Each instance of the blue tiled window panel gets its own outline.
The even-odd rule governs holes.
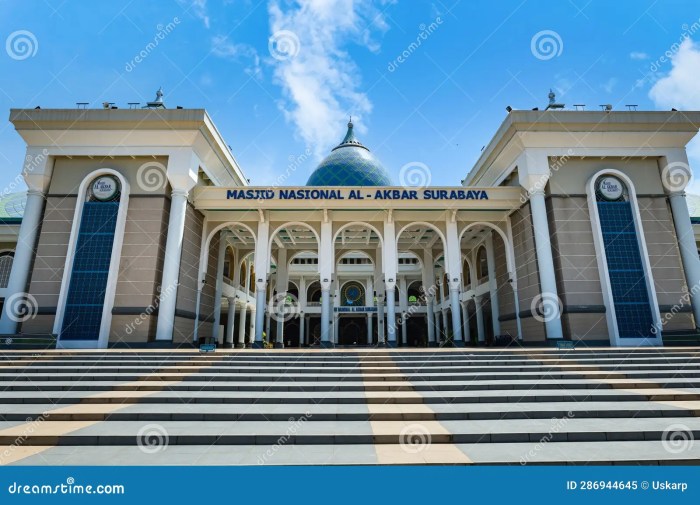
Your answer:
[[[78,237],[69,287],[61,335],[61,340],[98,340],[100,327],[117,217],[120,202],[85,202]]]
[[[630,201],[617,201],[613,202],[599,201],[597,203],[609,275],[619,334],[621,338],[634,338],[655,337],[652,333],[653,321],[642,261]]]

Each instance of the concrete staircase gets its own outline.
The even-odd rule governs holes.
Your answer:
[[[60,465],[127,464],[470,464],[613,463],[636,464],[700,463],[700,350],[693,348],[569,350],[507,349],[320,351],[219,351],[211,355],[190,351],[4,351],[0,356],[0,464]]]

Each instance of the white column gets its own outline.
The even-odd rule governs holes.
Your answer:
[[[461,321],[460,297],[461,279],[461,249],[460,242],[455,215],[451,219],[446,219],[446,268],[448,276],[451,314],[454,345],[463,346],[464,344]]]
[[[464,337],[465,343],[471,343],[471,329],[469,323],[468,313],[467,306],[466,302],[460,303],[461,307],[462,318],[464,331]]]
[[[333,312],[333,327],[332,331],[333,335],[333,342],[334,346],[338,344],[339,342],[339,322],[340,314],[336,312]]]
[[[700,290],[700,259],[698,255],[697,249],[684,191],[671,192],[668,196],[672,211],[676,235],[678,240],[688,292],[691,297],[692,308],[696,327],[700,327],[700,298],[696,297],[696,293]]]
[[[250,309],[249,328],[248,337],[250,341],[247,343],[247,347],[256,347],[256,344],[260,349],[262,346],[262,341],[258,342],[255,331],[256,331],[256,309],[252,307]]]
[[[228,303],[228,309],[225,341],[228,347],[233,347],[234,343],[234,336],[235,314],[235,299],[231,297],[227,299]]]
[[[377,304],[377,346],[382,346],[386,345],[385,320],[383,283],[381,283],[383,262],[381,247],[377,247],[373,283],[373,287],[376,291]]]
[[[258,230],[255,247],[255,274],[256,304],[254,312],[255,320],[251,319],[251,330],[254,330],[254,341],[256,346],[262,347],[263,343],[262,335],[264,328],[266,309],[266,300],[267,282],[270,266],[270,250],[268,246],[269,234],[269,221],[266,216],[262,216],[258,224]]]
[[[38,232],[44,209],[44,194],[48,189],[51,179],[53,167],[53,159],[48,155],[48,151],[35,148],[27,148],[22,175],[28,187],[27,198],[22,221],[17,239],[11,272],[8,280],[7,293],[14,294],[26,292],[30,277],[30,269],[33,261]],[[0,318],[0,334],[15,334],[21,314],[18,313],[20,304],[7,304],[3,306],[2,314]],[[68,286],[63,286],[66,291]]]
[[[156,341],[172,341],[173,337],[177,292],[179,281],[180,262],[184,232],[188,191],[180,189],[173,189],[171,196],[171,201],[161,285],[161,294],[159,302],[156,336]]]
[[[434,261],[431,249],[424,249],[423,256],[423,264],[422,279],[424,291],[424,296],[426,301],[427,317],[428,345],[432,346],[436,344],[436,333],[435,328],[434,305],[435,290],[434,281]]]
[[[543,300],[559,300],[558,295],[550,238],[545,199],[543,189],[531,192],[530,201],[539,275],[541,292]],[[549,303],[548,308],[552,309],[552,316],[545,320],[546,335],[547,339],[563,339],[563,333],[559,310],[559,303]]]
[[[219,232],[219,246],[217,259],[216,278],[214,301],[214,319],[212,331],[212,339],[215,343],[219,341],[219,337],[221,318],[221,305],[223,285],[223,271],[225,256],[226,244],[225,233],[223,230]]]
[[[398,257],[395,224],[393,220],[393,216],[389,214],[384,222],[384,246],[382,252],[382,262],[385,279],[386,307],[387,315],[387,345],[391,347],[396,347],[395,289],[398,271]]]
[[[402,338],[401,345],[408,345],[407,334],[407,322],[406,317],[408,309],[407,282],[405,276],[399,277],[399,303],[401,315],[401,340]]]
[[[385,314],[383,296],[384,298],[383,292],[381,295],[378,290],[377,297],[377,321],[378,337],[377,346],[384,346],[386,343],[385,320]]]
[[[475,309],[477,321],[477,329],[478,335],[477,339],[479,343],[484,343],[486,334],[485,335],[485,330],[483,313],[482,302],[480,297],[474,298],[475,305]]]
[[[331,313],[330,290],[330,286],[326,288],[322,286],[321,295],[321,347],[331,347],[330,322]]]
[[[441,332],[444,340],[446,340],[448,335],[449,326],[448,322],[446,306],[445,305],[447,297],[444,292],[444,276],[441,275],[442,283],[439,287],[440,297],[440,307],[442,330]],[[449,288],[449,283],[447,287]]]
[[[426,295],[427,297],[426,307],[427,311],[427,319],[428,341],[429,346],[432,346],[436,344],[436,338],[435,323],[434,310],[433,295]]]
[[[277,332],[275,344],[275,348],[284,348],[284,333],[285,319],[284,314],[278,312],[284,310],[284,306],[289,283],[287,263],[287,250],[281,247],[277,252],[277,273],[276,271],[277,280],[276,287],[277,291],[276,295],[273,299],[273,310],[278,310],[277,325]]]
[[[408,345],[407,326],[408,315],[407,311],[401,311],[401,318],[400,316],[401,324],[401,345],[405,346]]]
[[[246,303],[244,303],[240,306],[239,313],[239,322],[238,343],[237,348],[246,348],[246,320],[247,310]]]
[[[372,276],[369,276],[366,280],[365,302],[365,306],[370,307],[374,307],[374,285]],[[370,312],[367,315],[367,345],[372,345],[373,331],[373,323],[374,313]]]
[[[373,313],[367,313],[367,338],[366,342],[368,346],[373,344]]]
[[[34,258],[34,250],[37,239],[38,227],[43,213],[44,203],[44,192],[30,189],[27,195],[27,200],[15,250],[11,273],[9,278],[6,292],[12,295],[26,292],[29,279],[30,268]],[[17,313],[20,304],[5,303],[3,307],[2,316],[0,320],[0,334],[15,334],[21,315]]]
[[[299,347],[303,347],[305,340],[305,324],[306,322],[305,315],[307,308],[307,289],[306,278],[302,276],[299,281],[299,299],[298,299],[300,315],[299,316],[300,320],[299,339]]]
[[[491,232],[485,241],[485,247],[487,259],[487,264],[489,280],[490,297],[492,320],[494,335],[500,335],[501,333],[499,317],[500,315],[497,282],[495,263],[495,257],[493,241],[493,232]]]
[[[166,174],[172,190],[165,250],[161,283],[161,294],[159,302],[156,335],[156,341],[172,341],[174,326],[177,295],[179,280],[180,263],[186,216],[188,192],[197,184],[199,160],[190,149],[182,149],[170,154]],[[201,289],[201,285],[207,272],[200,272],[197,289]],[[195,320],[195,325],[200,323]]]
[[[331,287],[334,269],[335,269],[334,248],[332,232],[332,222],[327,211],[321,224],[321,233],[319,251],[319,272],[321,288],[321,347],[332,347],[330,321],[332,309],[331,308]]]
[[[396,347],[397,344],[396,339],[396,325],[395,302],[395,281],[391,282],[387,281],[385,284],[387,320],[387,345],[390,347]]]

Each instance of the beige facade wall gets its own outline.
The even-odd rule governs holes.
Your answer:
[[[547,203],[550,231],[558,293],[564,309],[562,323],[565,338],[573,340],[608,341],[609,337],[592,230],[587,200],[583,195],[567,197],[549,197]]]
[[[82,157],[64,158],[58,157],[55,161],[53,174],[48,193],[55,195],[76,195],[80,184],[90,173],[98,169],[109,168],[119,172],[129,183],[131,195],[162,196],[169,194],[169,189],[165,183],[164,177],[158,178],[158,170],[154,164],[158,163],[167,167],[167,157],[112,157],[96,158]]]
[[[110,342],[124,341],[146,343],[148,334],[154,334],[154,315],[138,316],[153,304],[162,270],[162,247],[159,241],[164,240],[164,225],[167,221],[167,200],[164,179],[158,177],[165,174],[157,169],[138,172],[143,165],[154,167],[153,163],[167,164],[167,158],[136,157],[99,158],[75,157],[71,159],[58,157],[55,161],[52,178],[47,192],[46,205],[37,243],[37,249],[28,290],[38,301],[38,315],[22,324],[21,332],[30,333],[52,333],[64,269],[80,184],[90,173],[103,168],[115,169],[129,182],[130,194],[115,301],[115,307],[110,335]],[[127,315],[118,313],[125,310],[133,313]]]
[[[671,210],[667,198],[660,196],[655,197],[638,197],[638,203],[655,287],[662,320],[665,321],[664,331],[691,330],[695,328],[694,320],[691,312],[683,312],[671,313],[672,307],[678,307],[684,305],[689,309],[690,304],[685,301],[688,290],[682,265],[677,237],[675,233]]]
[[[36,253],[29,283],[29,293],[36,298],[38,307],[37,316],[22,323],[20,331],[30,334],[48,334],[52,333],[65,265],[72,224],[74,217],[76,201],[76,196],[53,196],[49,194],[46,199],[45,208],[38,239]]]
[[[545,334],[544,324],[533,317],[526,317],[531,315],[531,308],[534,298],[540,294],[539,276],[532,224],[530,206],[528,202],[525,205],[510,215],[514,246],[518,296],[521,318],[522,337],[524,342],[544,342]]]
[[[557,163],[551,159],[550,165],[557,168],[553,171],[548,184],[548,192],[553,195],[585,195],[587,183],[593,175],[602,170],[609,169],[618,170],[626,175],[633,181],[638,195],[663,194],[664,190],[660,177],[657,160],[653,158],[631,158],[626,159],[610,157],[602,158],[570,158],[566,160],[561,160]]]
[[[694,328],[694,319],[686,306],[680,313],[670,314],[671,307],[682,304],[687,289],[671,212],[663,187],[656,159],[586,158],[582,159],[567,159],[552,175],[548,189],[553,197],[548,202],[551,210],[550,222],[560,296],[564,305],[603,305],[602,296],[586,193],[586,184],[595,174],[606,169],[618,170],[628,176],[634,185],[660,311],[665,331],[690,330]],[[608,330],[604,314],[564,314],[564,331],[567,336],[589,340],[608,339]]]
[[[202,214],[189,204],[186,211],[184,236],[180,264],[179,284],[177,293],[176,310],[179,314],[176,318],[173,340],[175,343],[192,342],[194,334],[197,293],[198,274],[204,218]],[[213,317],[213,301],[215,286],[215,271],[217,264],[217,257],[219,240],[217,234],[211,241],[209,250],[208,269],[205,278],[206,282],[202,290],[200,304],[200,317],[199,338],[208,338],[211,334],[211,321]]]
[[[124,234],[117,286],[115,296],[110,336],[110,343],[122,342],[137,343],[145,343],[154,337],[157,323],[157,311],[169,213],[169,201],[164,195],[131,195]]]

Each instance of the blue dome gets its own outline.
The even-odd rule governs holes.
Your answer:
[[[392,186],[391,179],[380,163],[372,153],[354,137],[352,122],[348,122],[348,133],[341,143],[325,158],[321,162],[308,179],[307,186]]]

